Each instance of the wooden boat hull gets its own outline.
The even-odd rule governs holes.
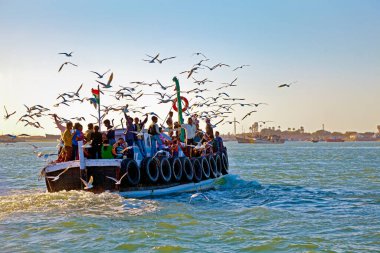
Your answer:
[[[76,190],[84,190],[84,185],[81,181],[81,178],[87,181],[91,176],[93,179],[93,188],[86,190],[95,193],[110,192],[114,192],[124,197],[135,198],[151,197],[188,192],[202,191],[214,189],[217,181],[223,177],[222,175],[216,178],[205,179],[199,182],[191,181],[184,181],[164,183],[160,181],[153,183],[142,181],[135,186],[129,185],[125,179],[118,185],[112,180],[107,177],[111,177],[119,179],[126,171],[122,171],[122,159],[90,159],[86,161],[86,168],[81,170],[80,167],[80,161],[71,161],[62,163],[52,164],[44,168],[41,172],[45,179],[48,192],[52,192]],[[56,181],[54,177],[60,175]],[[61,173],[66,169],[65,173]]]

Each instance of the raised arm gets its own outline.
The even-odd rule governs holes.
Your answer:
[[[53,114],[53,117],[57,128],[62,132],[63,132],[67,129],[59,122],[58,117],[56,114]]]

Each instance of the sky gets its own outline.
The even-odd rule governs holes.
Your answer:
[[[304,127],[308,133],[321,129],[323,124],[328,131],[376,131],[376,125],[380,125],[380,2],[368,0],[303,1],[299,0],[239,1],[213,1],[209,0],[189,1],[162,0],[154,1],[53,1],[0,0],[0,134],[33,134],[59,134],[50,117],[37,119],[45,129],[38,129],[16,122],[20,116],[26,113],[24,104],[29,106],[39,104],[50,108],[52,112],[66,118],[84,116],[87,120],[84,124],[95,121],[90,114],[96,114],[96,110],[87,102],[54,108],[59,93],[76,90],[82,82],[81,97],[91,97],[90,89],[97,86],[96,77],[90,70],[101,72],[111,69],[114,74],[111,90],[116,90],[120,85],[131,86],[132,81],[154,82],[158,80],[165,85],[171,85],[173,76],[179,77],[182,91],[197,87],[193,82],[180,72],[189,69],[202,58],[192,53],[202,51],[210,60],[206,63],[211,66],[221,62],[231,66],[210,71],[204,68],[193,76],[197,79],[209,78],[214,81],[202,87],[211,90],[201,96],[218,96],[216,89],[224,82],[230,82],[237,77],[236,86],[222,90],[235,98],[245,98],[245,102],[266,102],[257,108],[237,106],[227,121],[237,117],[239,131],[246,130],[256,121],[274,121],[266,124],[284,129]],[[155,96],[145,95],[135,103],[128,101],[117,101],[107,94],[101,98],[103,105],[121,104],[149,105],[145,112],[155,112],[164,119],[170,109],[171,104],[158,104]],[[141,60],[158,53],[163,57],[177,56],[161,64],[150,64]],[[233,124],[218,125],[218,129],[224,133],[233,132]],[[8,120],[4,120],[4,104],[10,112],[18,112]],[[79,66],[66,66],[58,73],[60,65],[68,59]],[[106,116],[119,122],[122,116],[117,113]],[[57,53],[74,51],[73,57],[67,58]],[[146,87],[143,94],[151,94],[159,89]],[[278,88],[279,84],[295,82],[290,88]],[[192,94],[182,94],[191,100],[190,104],[197,101]],[[241,119],[251,110],[258,110],[244,120]],[[235,71],[231,69],[244,64],[251,65]]]

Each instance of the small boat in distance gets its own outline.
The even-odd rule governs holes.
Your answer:
[[[282,137],[275,135],[271,136],[263,137],[256,136],[258,137],[245,137],[247,136],[240,137],[236,136],[236,139],[238,143],[242,143],[259,144],[282,144],[286,141],[283,139],[280,138]]]
[[[341,138],[336,137],[332,137],[330,138],[326,138],[325,141],[328,142],[344,142],[345,140]]]

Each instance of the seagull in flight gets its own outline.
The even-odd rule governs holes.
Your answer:
[[[242,65],[240,66],[235,68],[233,71],[235,71],[240,68],[241,69],[244,67],[249,66],[251,65]]]
[[[64,53],[59,53],[57,54],[62,54],[68,57],[72,57],[72,53],[74,52],[67,53],[63,52]]]
[[[84,188],[85,190],[93,188],[93,176],[90,176],[90,178],[88,182],[87,182],[81,178],[80,179],[85,186]]]
[[[122,175],[120,179],[118,180],[115,178],[107,176],[106,177],[114,181],[115,181],[115,185],[120,185],[122,180],[128,173],[128,170],[126,173]]]
[[[79,66],[75,64],[70,62],[64,62],[60,67],[58,71],[59,73],[61,71],[64,65],[70,64],[77,67]]]
[[[46,178],[53,179],[50,181],[55,181],[59,180],[60,176],[66,172],[67,172],[70,167],[68,167],[65,169],[60,173],[56,176],[46,176]]]
[[[204,54],[200,52],[195,52],[197,53],[193,53],[193,57],[195,55],[199,56],[200,55],[204,57],[206,59],[208,59]]]
[[[157,55],[153,57],[154,56],[146,55],[147,56],[151,58],[151,60],[142,59],[144,60],[142,61],[146,61],[150,63],[155,63],[155,60],[158,60],[158,58],[160,54],[158,53]]]
[[[203,193],[197,192],[199,193],[192,194],[190,197],[189,203],[191,203],[191,201],[195,198],[196,198],[200,196],[204,198],[205,200],[209,201],[209,198],[205,195]]]
[[[262,104],[265,105],[269,105],[266,103],[250,103],[253,105],[256,107],[257,107]]]
[[[248,113],[241,119],[243,120],[247,117],[251,115],[253,113],[258,111],[252,111]]]
[[[99,72],[93,71],[89,71],[97,75],[98,77],[98,79],[102,79],[106,73],[107,74],[110,70],[111,69],[108,70],[102,74],[97,73]]]
[[[5,120],[9,119],[10,117],[16,113],[16,111],[12,112],[14,113],[9,114],[5,106],[4,105],[4,109],[6,114],[4,117]]]
[[[103,88],[109,88],[113,86],[110,85],[113,79],[113,72],[112,72],[107,82],[107,84],[104,83],[96,80],[96,82],[97,82],[103,86]]]
[[[171,57],[164,58],[161,60],[160,61],[157,57],[157,60],[161,65],[163,61],[176,58],[176,56]]]
[[[282,84],[278,86],[278,88],[289,87],[293,84],[294,84],[298,81],[293,81],[295,82],[292,82],[288,84]]]

